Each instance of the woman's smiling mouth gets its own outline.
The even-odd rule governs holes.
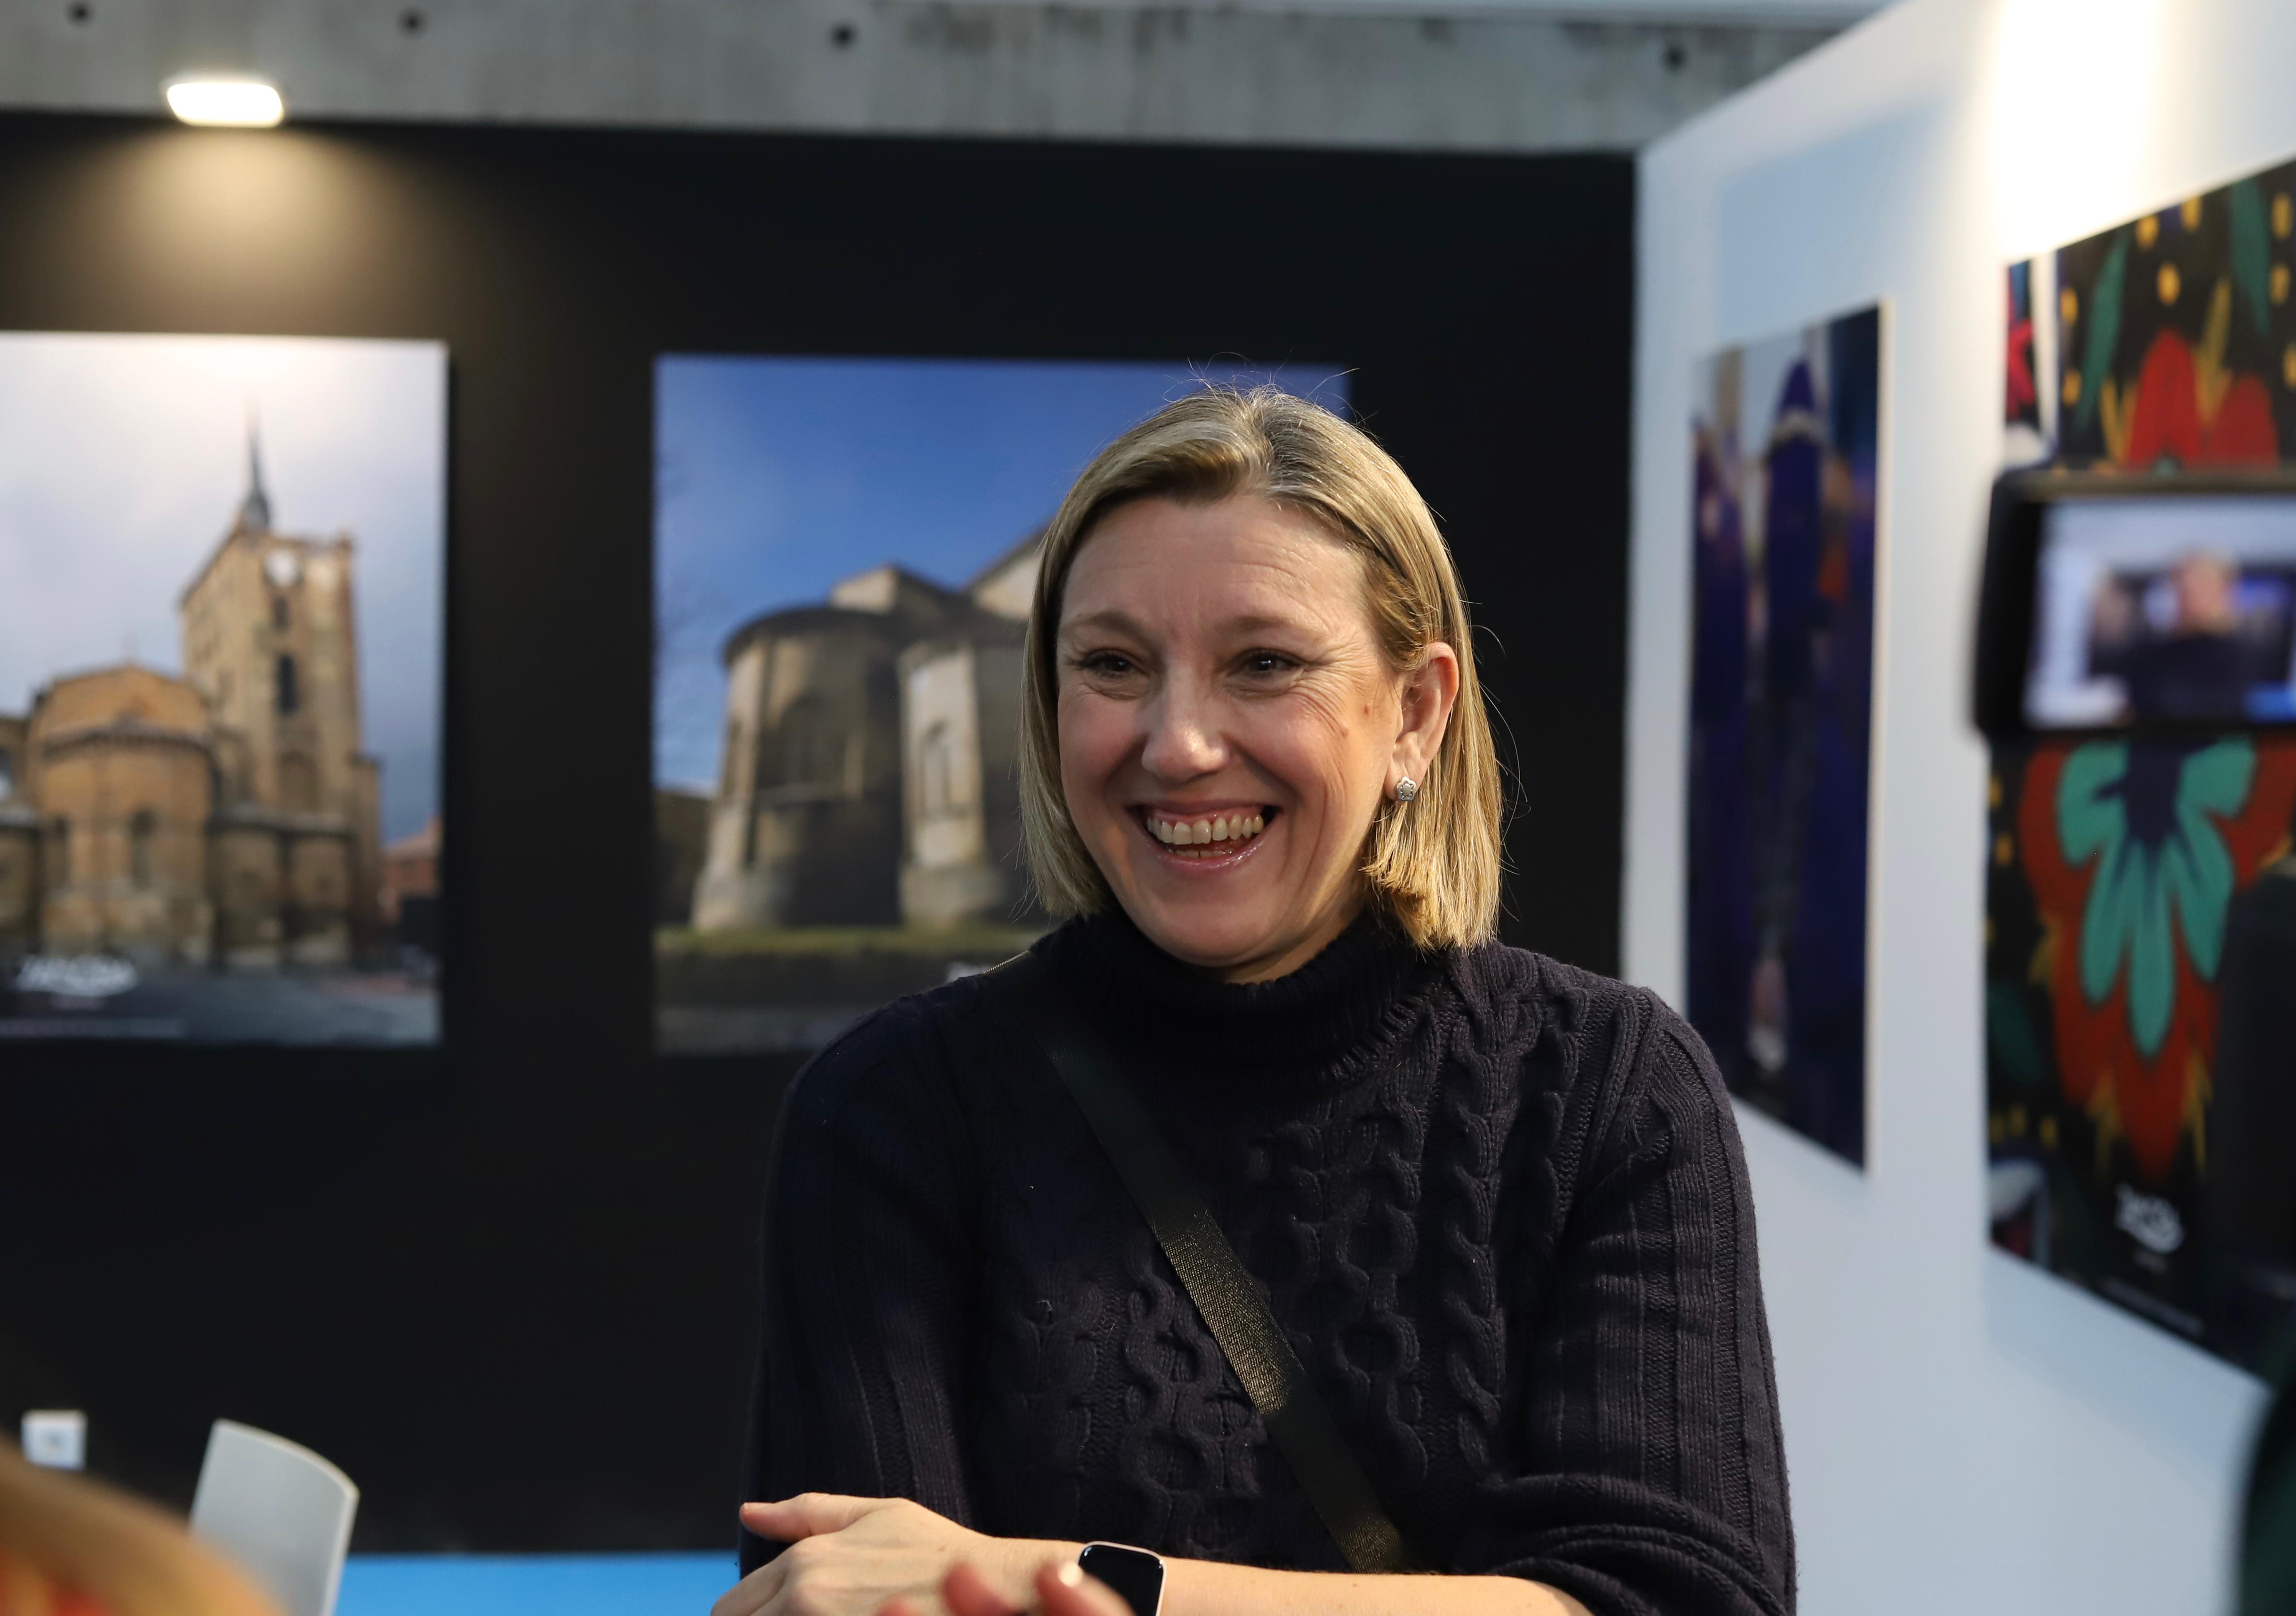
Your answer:
[[[1187,816],[1145,807],[1136,811],[1144,831],[1170,856],[1187,860],[1218,859],[1239,855],[1262,833],[1277,811],[1271,808],[1249,806]]]

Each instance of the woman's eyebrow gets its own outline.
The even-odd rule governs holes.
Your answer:
[[[1062,637],[1082,632],[1110,632],[1142,636],[1144,632],[1137,621],[1128,614],[1113,607],[1065,620],[1061,627]]]
[[[1272,631],[1284,631],[1307,634],[1315,633],[1315,626],[1291,616],[1259,614],[1248,614],[1226,619],[1222,627],[1226,633],[1249,635]]]
[[[1060,633],[1063,640],[1074,635],[1115,633],[1144,638],[1148,636],[1136,619],[1119,609],[1112,607],[1063,620]],[[1267,613],[1246,613],[1221,620],[1218,631],[1226,636],[1248,636],[1274,631],[1314,635],[1319,627],[1292,615]]]

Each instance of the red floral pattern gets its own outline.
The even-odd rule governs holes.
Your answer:
[[[2196,971],[2180,932],[2176,951],[2176,992],[2168,1032],[2149,1060],[2138,1049],[2128,1005],[2128,977],[2121,973],[2103,1002],[2090,1003],[2080,982],[2079,944],[2085,914],[2103,858],[2070,864],[2061,847],[2055,806],[2070,749],[2051,746],[2036,751],[2028,766],[2019,806],[2018,835],[2025,870],[2046,933],[2035,972],[2046,976],[2054,1014],[2059,1080],[2066,1097],[2098,1120],[2101,1136],[2124,1136],[2142,1176],[2155,1184],[2168,1177],[2187,1123],[2198,1123],[2214,1062],[2218,994]],[[2296,745],[2259,745],[2253,784],[2239,813],[2213,818],[2233,861],[2237,886],[2245,886],[2284,848],[2296,806]]]
[[[2034,372],[2035,324],[2030,315],[2019,309],[2013,281],[2008,299],[2005,372],[2005,419],[2013,423],[2026,419],[2038,404],[2038,392]]]
[[[2186,340],[2174,330],[2163,330],[2149,348],[2133,392],[2128,439],[2114,456],[2122,466],[2143,469],[2170,461],[2181,466],[2271,467],[2278,464],[2280,454],[2271,398],[2261,380],[2249,373],[2221,377],[2209,387]],[[2221,397],[2210,397],[2220,386]]]

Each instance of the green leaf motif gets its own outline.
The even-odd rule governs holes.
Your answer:
[[[2237,183],[2230,188],[2228,200],[2230,265],[2234,283],[2244,297],[2258,335],[2268,337],[2270,323],[2268,291],[2270,248],[2266,204],[2259,186],[2252,178]]]
[[[2119,233],[2090,292],[2087,306],[2087,329],[2080,373],[2082,387],[2075,420],[2075,431],[2086,431],[2095,418],[2101,395],[2118,340],[2127,276],[2129,239],[2127,230]]]
[[[2128,941],[2128,1004],[2131,1031],[2141,1053],[2149,1058],[2158,1053],[2169,1025],[2175,1000],[2175,956],[2169,887],[2152,851],[2133,843],[2123,843],[2121,911]]]
[[[2187,759],[2180,775],[2176,807],[2178,836],[2163,850],[2176,890],[2179,924],[2186,950],[2202,979],[2213,981],[2220,961],[2230,900],[2237,874],[2216,821],[2234,816],[2247,805],[2257,769],[2253,743],[2242,738],[2220,741]]]
[[[2020,1087],[2033,1087],[2046,1083],[2046,1058],[2027,1005],[2023,987],[2015,982],[1994,981],[1988,984],[1986,1011],[1988,1042],[1996,1069]]]
[[[2172,830],[2157,849],[2129,836],[2120,792],[2128,762],[2128,747],[2119,742],[2090,743],[2070,756],[2059,781],[2056,819],[2060,845],[2070,863],[2097,863],[2083,912],[2078,953],[2081,992],[2090,1005],[2103,1005],[2126,967],[2127,1005],[2132,1037],[2146,1059],[2158,1055],[2175,1009],[2178,935],[2197,975],[2212,982],[2221,961],[2224,935],[2236,872],[2218,824],[2246,805],[2257,766],[2252,742],[2237,738],[2220,741],[2186,757],[2178,767]]]
[[[2118,792],[2127,770],[2128,747],[2116,742],[2083,745],[2067,759],[2059,784],[2056,808],[2060,844],[2070,863],[2099,862],[2083,912],[2079,956],[2082,992],[2091,1005],[2101,1004],[2110,994],[2143,898],[2144,874],[2131,868],[2133,854],[2141,862],[2141,853],[2127,841],[2125,809]]]
[[[2079,747],[2067,760],[2059,783],[2057,810],[2060,843],[2070,863],[2083,864],[2106,847],[2117,843],[2125,833],[2126,814],[2116,789],[2127,772],[2128,751],[2123,742],[2094,742]]]

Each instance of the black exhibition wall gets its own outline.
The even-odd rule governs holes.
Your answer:
[[[355,1547],[517,1550],[701,1546],[730,1543],[761,1175],[786,1062],[660,1061],[652,1053],[650,703],[652,359],[661,350],[1352,361],[1356,402],[1442,516],[1477,607],[1488,679],[1521,767],[1507,937],[1603,972],[1616,968],[1620,832],[1633,166],[1626,157],[1451,157],[407,127],[303,126],[243,135],[127,120],[0,117],[0,329],[429,337],[451,347],[446,1050],[427,1054],[23,1046],[0,1052],[0,1418],[33,1406],[85,1407],[95,1469],[182,1505],[211,1418],[228,1415],[293,1436],[337,1459],[365,1490]]]

